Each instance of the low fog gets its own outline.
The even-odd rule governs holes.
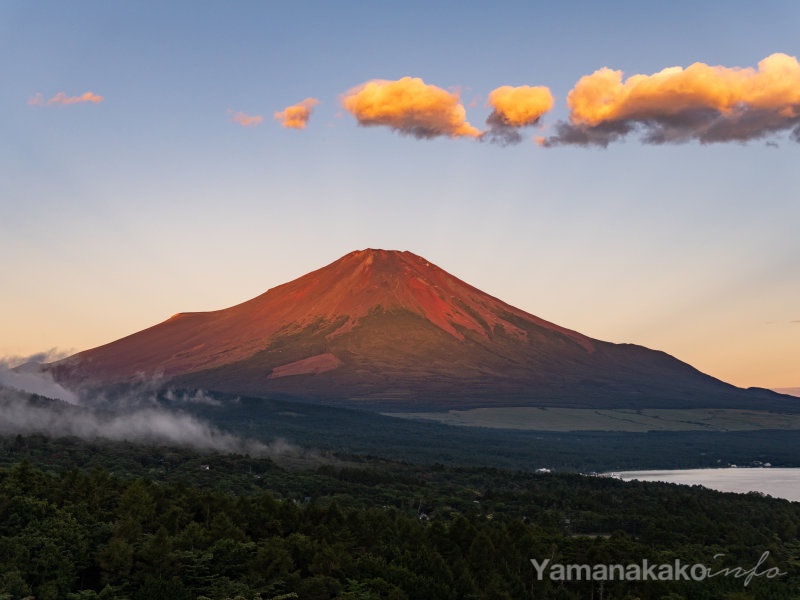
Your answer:
[[[305,453],[300,449],[281,439],[268,444],[235,436],[180,410],[165,407],[158,399],[155,382],[146,382],[122,395],[118,394],[111,398],[100,396],[96,392],[91,396],[67,389],[54,381],[51,375],[38,369],[36,363],[52,355],[46,353],[23,360],[0,359],[0,435],[33,434],[37,433],[55,437],[73,436],[88,440],[101,438],[150,444],[175,445],[205,451],[245,454],[258,457],[298,456]],[[196,403],[218,405],[220,401],[201,390],[191,392],[168,390],[162,395],[171,405],[177,407]]]
[[[70,404],[79,404],[79,398],[77,394],[65,388],[53,380],[52,376],[46,372],[42,372],[38,365],[47,362],[51,362],[65,357],[64,353],[51,348],[51,350],[26,357],[8,357],[0,358],[0,387],[10,388],[60,400]]]

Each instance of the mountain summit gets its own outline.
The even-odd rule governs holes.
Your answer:
[[[176,314],[165,322],[103,346],[89,350],[49,366],[56,377],[68,383],[99,385],[129,383],[146,378],[160,378],[172,385],[263,396],[279,394],[312,400],[356,402],[362,405],[399,408],[458,408],[497,405],[612,407],[747,407],[774,399],[774,393],[741,390],[704,374],[666,354],[634,345],[603,342],[549,322],[507,304],[462,281],[423,258],[409,252],[367,249],[350,253],[327,266],[272,289],[244,303],[218,311]]]

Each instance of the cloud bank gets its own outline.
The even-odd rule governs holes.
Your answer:
[[[670,67],[649,75],[637,74],[625,78],[623,72],[605,67],[581,78],[567,95],[569,119],[555,122],[553,135],[536,138],[541,146],[577,145],[604,147],[635,134],[645,144],[676,144],[694,141],[704,144],[753,141],[788,131],[794,141],[800,142],[800,65],[796,57],[776,52],[761,60],[755,68],[715,66],[697,62],[687,67]],[[554,108],[554,101],[550,89],[544,86],[501,86],[490,92],[488,104],[492,111],[486,120],[487,129],[481,132],[467,121],[466,112],[457,95],[417,78],[405,77],[397,80],[371,80],[341,95],[342,106],[363,126],[383,126],[420,139],[469,137],[502,145],[516,144],[523,140],[521,128],[539,124],[543,116]]]
[[[56,437],[73,436],[89,440],[98,438],[152,444],[176,445],[200,450],[278,458],[306,455],[305,451],[280,439],[267,444],[232,435],[178,409],[169,409],[157,399],[158,380],[144,381],[124,394],[109,398],[95,393],[88,395],[67,389],[54,381],[50,373],[41,369],[39,364],[65,357],[63,353],[52,350],[27,357],[8,357],[0,359],[0,435],[25,435],[37,433]],[[197,404],[220,406],[222,402],[201,390],[183,391],[165,390],[164,397],[169,404],[179,407]]]
[[[57,437],[73,436],[88,440],[100,438],[141,443],[174,445],[201,450],[229,453],[247,454],[264,457],[285,454],[300,454],[300,450],[284,441],[278,441],[268,444],[240,438],[222,431],[188,414],[170,411],[160,408],[140,408],[125,412],[97,411],[44,400],[31,399],[20,392],[0,388],[0,434],[27,435],[36,433]]]
[[[449,92],[434,85],[425,84],[421,78],[405,77],[395,81],[381,80],[372,80],[353,88],[341,96],[341,102],[344,108],[353,115],[361,126],[384,126],[404,135],[408,135],[420,139],[429,139],[437,137],[479,137],[482,133],[466,121],[466,110],[460,102],[458,94]]]
[[[766,138],[782,132],[789,132],[791,139],[800,143],[800,64],[795,56],[776,52],[760,61],[756,68],[729,67],[696,62],[687,67],[673,66],[651,74],[635,74],[625,78],[623,71],[604,67],[580,78],[567,95],[568,118],[552,124],[553,135],[537,138],[537,144],[546,147],[569,145],[606,147],[611,143],[634,135],[645,144],[676,144],[694,141],[704,144],[749,141],[763,139],[771,146],[776,143]],[[343,108],[355,117],[360,127],[380,126],[419,139],[467,137],[505,146],[522,142],[522,128],[540,124],[542,117],[554,108],[554,98],[546,86],[502,86],[490,91],[487,105],[491,108],[484,132],[471,125],[457,92],[451,92],[414,77],[405,77],[395,80],[371,79],[339,96]],[[305,129],[319,100],[310,97],[274,113],[274,118],[286,129]],[[71,105],[81,103],[97,104],[105,100],[102,96],[88,91],[74,97],[61,92],[48,99],[38,92],[27,101],[32,106]],[[229,111],[232,121],[244,127],[255,127],[263,122],[263,116]]]
[[[686,68],[671,67],[651,75],[633,75],[623,81],[623,71],[603,68],[581,78],[567,96],[567,103],[570,110],[569,121],[556,124],[556,135],[543,139],[541,143],[546,146],[573,144],[604,147],[633,133],[641,133],[641,141],[648,144],[680,143],[695,141],[702,143],[743,142],[763,138],[780,131],[791,130],[794,141],[800,141],[800,64],[795,57],[777,53],[759,61],[757,69],[706,65],[698,62]]]
[[[320,102],[316,99],[309,97],[297,104],[287,107],[282,111],[278,111],[274,113],[275,119],[279,121],[284,128],[299,129],[305,129],[309,121],[313,108]]]

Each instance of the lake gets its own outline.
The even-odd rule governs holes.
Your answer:
[[[669,470],[635,471],[616,472],[611,474],[625,480],[657,481],[690,485],[701,485],[708,488],[726,492],[746,493],[752,491],[761,492],[777,498],[783,498],[800,503],[800,468],[724,468],[718,469]]]

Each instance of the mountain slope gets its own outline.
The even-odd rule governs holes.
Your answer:
[[[315,400],[344,401],[395,408],[430,408],[508,405],[619,407],[761,406],[786,404],[778,393],[742,390],[716,380],[666,354],[637,346],[605,343],[538,318],[478,290],[411,252],[368,250],[352,252],[333,263],[236,306],[219,311],[178,314],[156,326],[51,365],[55,377],[73,384],[89,382],[105,385],[162,376],[169,384],[256,395],[284,394]]]

